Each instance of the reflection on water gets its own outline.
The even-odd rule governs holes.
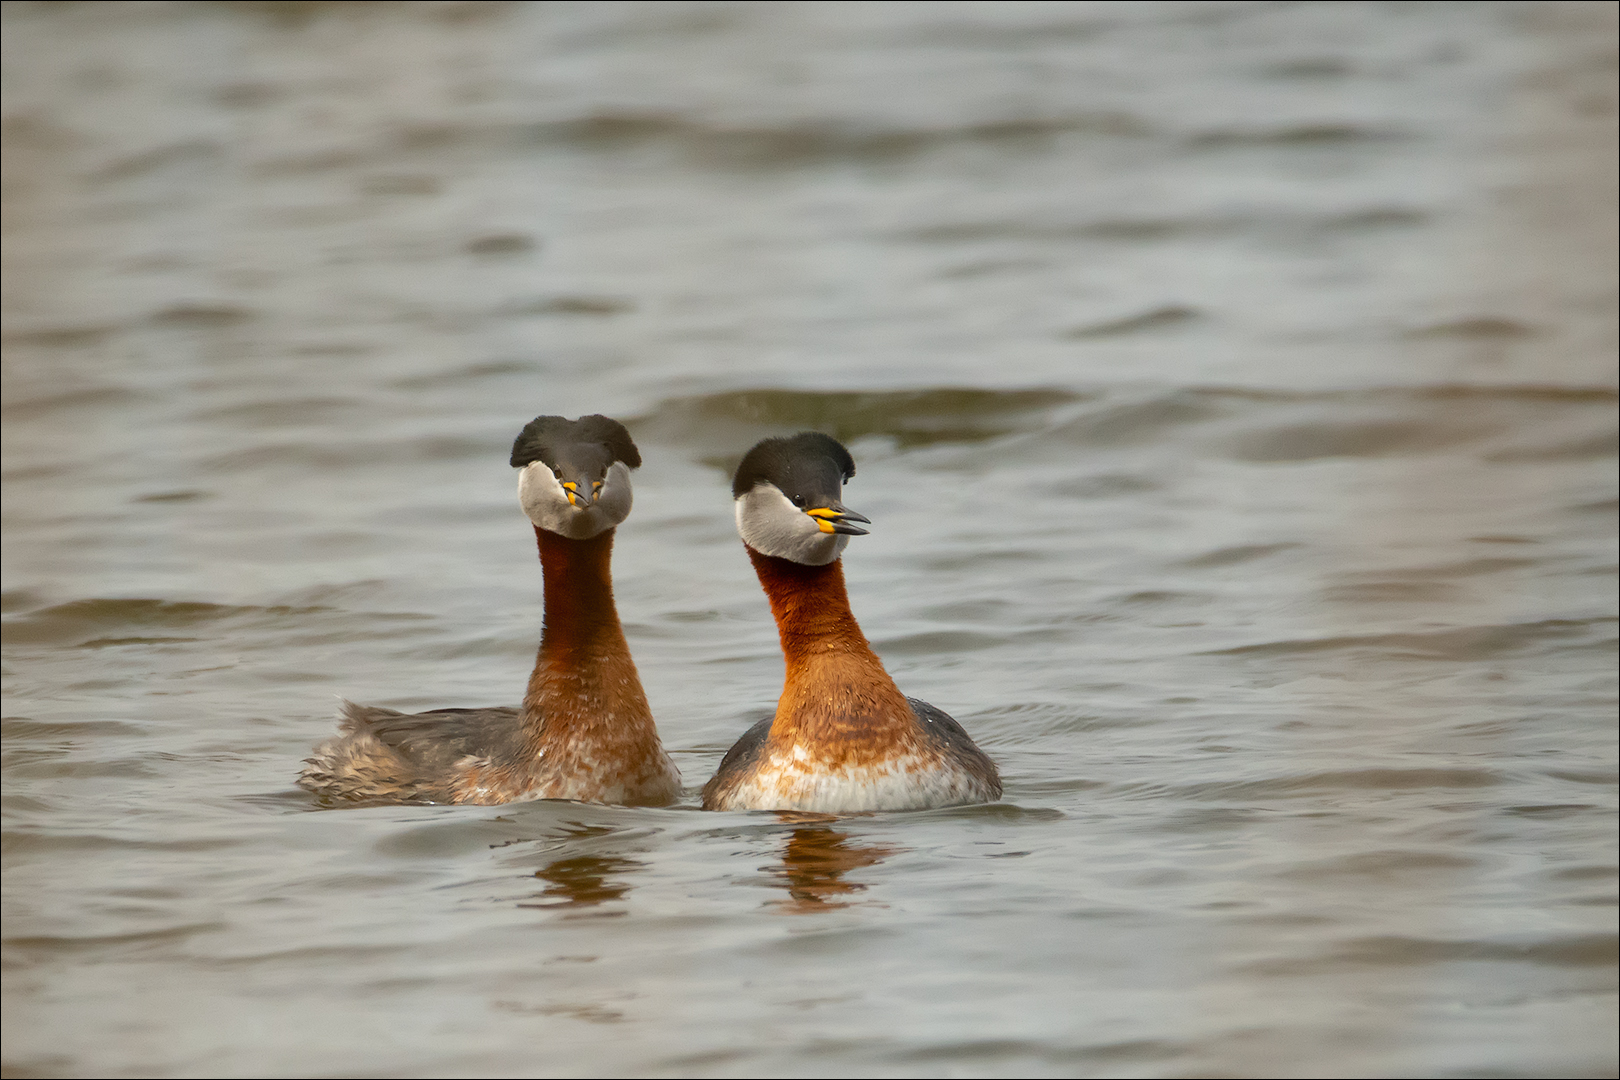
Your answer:
[[[849,872],[876,865],[906,849],[892,846],[858,843],[844,832],[828,827],[797,827],[788,836],[781,850],[781,867],[769,867],[764,871],[774,884],[788,891],[788,898],[769,901],[767,905],[788,914],[810,914],[849,906],[852,895],[866,890],[868,885],[846,877]]]
[[[536,896],[539,902],[519,903],[520,908],[587,908],[623,899],[630,890],[630,884],[614,875],[623,875],[642,868],[644,864],[621,857],[580,856],[558,860],[535,872],[534,876],[548,883],[546,888]],[[624,915],[623,911],[599,913],[605,915]]]

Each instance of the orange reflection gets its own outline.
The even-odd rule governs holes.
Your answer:
[[[850,902],[841,898],[867,889],[865,884],[844,879],[850,871],[877,864],[904,849],[887,846],[853,844],[845,833],[826,827],[800,827],[788,836],[782,852],[782,866],[769,868],[766,872],[787,890],[790,898],[769,903],[791,914],[804,914],[847,907]]]
[[[630,884],[621,880],[613,880],[613,876],[641,868],[642,864],[633,860],[616,857],[581,856],[556,861],[537,871],[535,876],[549,884],[536,898],[539,902],[523,903],[519,907],[554,908],[584,908],[622,899],[630,890]]]

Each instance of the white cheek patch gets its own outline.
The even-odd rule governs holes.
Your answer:
[[[628,468],[621,462],[615,462],[609,469],[595,501],[587,509],[570,504],[567,493],[549,467],[543,461],[535,461],[523,467],[519,473],[518,495],[525,514],[536,527],[573,539],[587,539],[616,526],[628,516],[632,502],[631,485]]]
[[[573,508],[569,503],[565,492],[549,467],[536,460],[523,467],[520,472],[518,489],[520,504],[529,520],[538,527],[566,535],[566,523]]]
[[[739,534],[747,545],[760,553],[807,565],[826,565],[838,559],[847,544],[848,535],[822,532],[817,521],[798,508],[773,484],[763,481],[734,501]]]
[[[615,462],[609,468],[605,476],[603,485],[596,495],[595,508],[609,520],[612,526],[616,526],[628,517],[632,506],[632,487],[629,469],[623,462]]]

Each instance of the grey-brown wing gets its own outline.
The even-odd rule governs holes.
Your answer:
[[[1001,791],[999,773],[993,761],[979,748],[961,725],[945,712],[920,699],[908,698],[908,703],[937,748],[983,786],[989,798],[999,798]]]
[[[774,720],[774,716],[765,718],[749,728],[729,750],[723,758],[715,774],[702,788],[703,807],[713,809],[715,802],[729,788],[747,778],[756,766],[767,741]]]
[[[457,761],[468,755],[508,760],[521,755],[523,736],[520,708],[515,707],[451,708],[408,714],[389,709],[345,702],[343,729],[370,734],[424,771],[431,772],[450,768]]]

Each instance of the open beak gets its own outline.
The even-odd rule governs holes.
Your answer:
[[[572,507],[583,509],[588,508],[591,504],[594,493],[593,487],[598,489],[601,485],[584,485],[573,482],[564,482],[560,485],[564,490]]]
[[[822,533],[835,533],[849,535],[867,535],[868,531],[849,523],[855,521],[871,524],[870,519],[859,513],[846,508],[840,503],[834,502],[825,507],[807,509],[805,513],[815,519]]]

